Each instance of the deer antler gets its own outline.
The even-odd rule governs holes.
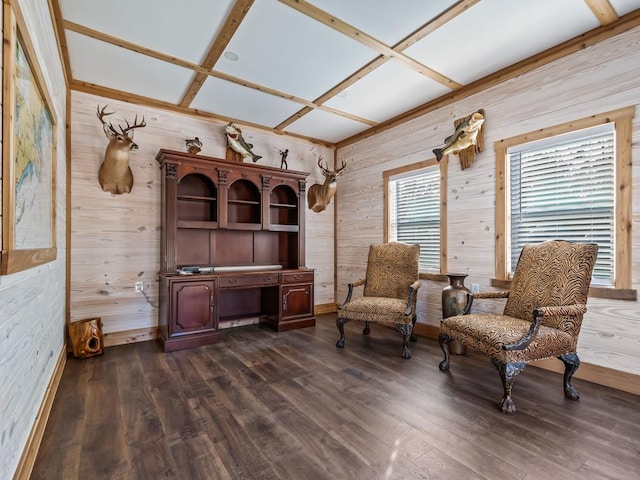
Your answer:
[[[320,168],[323,175],[328,176],[331,172],[327,169],[329,168],[324,167],[321,163],[323,159],[323,156],[320,156],[317,163],[319,168]]]
[[[111,123],[105,122],[104,117],[110,115],[114,114],[116,112],[106,112],[107,104],[101,110],[99,104],[97,107],[97,116],[103,125],[103,128],[105,135],[109,136],[107,129],[114,135],[118,135],[118,133],[112,125]]]
[[[343,158],[342,163],[340,168],[336,170],[335,175],[336,173],[336,176],[340,175],[342,171],[346,168],[346,162]]]
[[[129,131],[136,128],[141,128],[146,126],[146,121],[145,123],[144,116],[140,124],[138,124],[137,117],[137,113],[133,125],[130,125],[128,121],[125,119],[126,125],[127,123],[127,128],[123,128],[121,125],[120,128],[122,134],[126,135],[128,131]]]

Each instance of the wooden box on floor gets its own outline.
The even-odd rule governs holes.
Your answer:
[[[72,346],[73,354],[75,358],[86,358],[102,354],[104,346],[101,318],[92,318],[71,323],[68,326],[68,332]]]

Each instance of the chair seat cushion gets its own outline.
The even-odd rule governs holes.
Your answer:
[[[355,298],[338,309],[338,317],[351,320],[367,321],[375,323],[392,324],[406,324],[411,323],[411,315],[404,315],[407,308],[407,300],[394,298],[382,297],[374,297],[369,296]]]
[[[477,350],[504,363],[525,362],[558,356],[562,354],[575,353],[576,343],[573,337],[569,334],[557,329],[541,325],[537,334],[531,343],[523,350],[504,351],[502,345],[516,342],[530,330],[531,322],[510,316],[486,313],[448,317],[441,322],[441,332],[469,347]]]

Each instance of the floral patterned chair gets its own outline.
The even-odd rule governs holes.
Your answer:
[[[504,390],[504,396],[500,404],[501,412],[512,414],[517,411],[511,396],[514,379],[525,367],[528,362],[553,357],[559,358],[565,364],[564,383],[564,393],[567,398],[577,401],[579,394],[570,382],[580,363],[576,350],[578,338],[587,301],[589,288],[598,248],[596,244],[581,244],[560,240],[550,240],[537,245],[526,245],[522,251],[508,292],[470,293],[470,302],[467,307],[468,312],[473,298],[508,298],[502,315],[490,313],[465,314],[446,318],[441,323],[439,341],[445,357],[438,367],[443,371],[449,371],[449,342],[456,340],[469,347],[488,355],[499,372]]]
[[[348,293],[345,301],[338,309],[336,324],[341,337],[335,345],[340,348],[344,348],[345,339],[344,332],[344,324],[352,320],[365,321],[363,334],[367,336],[370,332],[369,323],[372,322],[395,327],[403,336],[403,346],[402,357],[406,359],[410,358],[409,340],[416,341],[416,336],[412,333],[416,320],[416,309],[417,291],[420,286],[419,277],[419,245],[408,245],[396,242],[370,246],[366,272],[366,278],[348,284]],[[352,299],[353,288],[364,285],[363,296]]]

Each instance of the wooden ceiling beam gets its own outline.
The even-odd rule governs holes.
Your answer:
[[[318,108],[322,108],[324,103],[328,100],[344,90],[390,59],[387,57],[379,56],[368,64],[346,79],[313,101],[313,104],[318,106]],[[305,107],[288,118],[275,127],[277,129],[283,129],[313,110],[311,108]],[[369,124],[369,120],[362,122]]]
[[[69,21],[65,21],[63,26],[67,29],[104,42],[172,64],[181,67],[195,71],[198,74],[205,76],[211,76],[248,88],[291,101],[302,105],[306,108],[313,109],[319,108],[341,116],[355,120],[370,126],[374,126],[379,123],[356,116],[348,113],[322,106],[299,97],[285,93],[217,71],[209,70],[201,65],[168,55],[91,29],[74,23]],[[183,105],[181,101],[179,106],[186,107],[189,105]]]
[[[324,11],[302,0],[279,0],[280,2],[341,33],[387,57],[393,58],[404,63],[416,71],[452,89],[462,88],[462,86],[453,80],[413,59],[406,56],[360,30],[346,23]]]
[[[253,4],[255,0],[236,0],[235,4],[227,17],[221,30],[214,41],[201,65],[203,69],[208,70],[212,69],[222,54],[244,18]],[[191,82],[180,102],[180,106],[189,106],[203,85],[207,75],[197,72]]]
[[[602,26],[608,25],[618,20],[618,16],[615,10],[609,1],[610,0],[585,0],[586,3],[592,11]]]
[[[481,0],[460,0],[439,15],[393,46],[392,49],[397,52],[402,52],[428,35],[452,20],[479,2]]]
[[[399,53],[420,40],[430,33],[456,17],[481,0],[460,0],[455,4],[402,40],[392,47],[393,50]],[[322,105],[327,101],[357,82],[388,61],[391,57],[383,55],[379,56],[313,101],[317,105]],[[278,129],[283,129],[309,113],[312,109],[305,107],[291,116],[274,128]]]
[[[619,18],[616,22],[605,26],[601,26],[507,67],[467,85],[461,89],[442,96],[382,123],[377,126],[336,143],[336,148],[341,148],[395,127],[416,118],[492,87],[517,76],[522,75],[551,62],[596,44],[607,39],[636,27],[640,26],[640,9],[637,9]]]
[[[124,102],[159,109],[203,119],[224,125],[231,121],[239,126],[245,126],[260,131],[279,135],[306,141],[312,144],[322,145],[328,147],[333,147],[333,143],[298,134],[280,131],[257,124],[238,119],[218,115],[211,113],[177,105],[176,104],[114,89],[86,82],[75,80],[71,80],[70,85],[70,90],[91,94]]]

